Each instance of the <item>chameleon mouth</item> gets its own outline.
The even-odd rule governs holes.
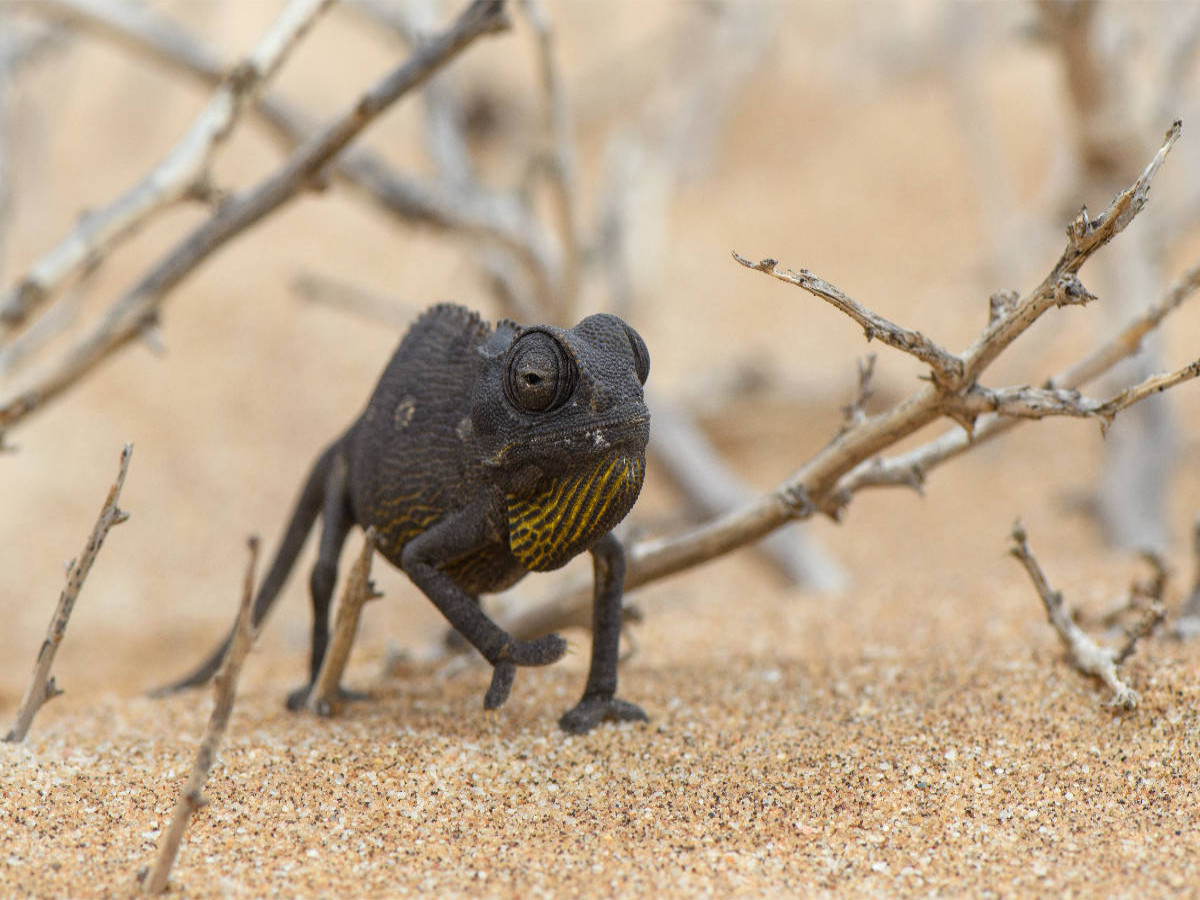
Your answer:
[[[633,417],[619,415],[572,430],[555,430],[551,424],[522,440],[509,443],[491,458],[492,465],[508,465],[525,462],[553,462],[557,460],[574,460],[611,456],[615,454],[641,454],[645,450],[649,437],[649,414],[645,411]]]
[[[567,431],[555,431],[549,428],[545,434],[536,434],[528,440],[527,446],[533,455],[552,455],[559,453],[573,455],[609,454],[623,450],[638,452],[644,450],[649,437],[649,415],[644,413],[631,418],[626,416],[614,417],[609,420],[592,423],[586,427]]]

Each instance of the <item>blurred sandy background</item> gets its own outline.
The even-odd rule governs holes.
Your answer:
[[[1139,650],[1131,674],[1148,704],[1122,721],[1099,707],[1103,691],[1067,670],[1024,574],[1007,556],[1010,523],[1022,516],[1044,565],[1070,601],[1098,613],[1118,598],[1139,564],[1106,547],[1096,526],[1065,501],[1090,486],[1103,452],[1096,425],[1079,421],[1036,422],[931,474],[924,499],[904,490],[861,494],[840,526],[816,521],[810,530],[851,573],[852,587],[831,596],[791,588],[745,551],[640,592],[639,653],[623,671],[623,693],[647,707],[655,724],[561,747],[602,767],[685,732],[700,735],[692,770],[713,785],[773,780],[767,771],[722,771],[737,755],[720,743],[738,732],[759,749],[788,733],[787,768],[842,742],[868,768],[902,757],[916,735],[946,733],[957,747],[1011,745],[1054,731],[1053,755],[1096,752],[1182,765],[1153,818],[1128,808],[1102,827],[1092,806],[1051,826],[1076,835],[1073,852],[1031,830],[1006,843],[997,798],[971,795],[993,829],[957,845],[950,837],[911,878],[899,871],[928,850],[885,841],[884,868],[818,868],[820,853],[857,853],[827,825],[901,801],[829,775],[862,803],[855,814],[809,785],[781,820],[740,826],[748,848],[775,841],[784,869],[684,860],[670,824],[640,838],[609,821],[594,827],[642,851],[648,871],[613,892],[756,893],[977,893],[1039,850],[1048,874],[1010,881],[997,895],[1097,887],[1099,896],[1163,896],[1200,885],[1195,835],[1174,830],[1194,809],[1199,650],[1160,637]],[[176,741],[152,761],[181,767],[208,697],[149,704],[138,693],[186,668],[228,627],[240,586],[246,534],[261,533],[270,552],[312,457],[356,415],[399,336],[394,329],[300,300],[290,286],[297,274],[316,273],[393,296],[411,310],[449,299],[499,315],[462,242],[395,224],[343,189],[305,197],[221,251],[168,299],[162,324],[166,355],[135,345],[8,437],[18,450],[0,458],[0,715],[15,709],[69,560],[80,550],[127,440],[136,445],[122,504],[132,517],[111,534],[82,595],[55,670],[67,694],[42,711],[19,764],[32,772],[72,765],[75,744],[121,757],[161,725]],[[811,269],[880,313],[962,350],[985,324],[990,292],[1034,285],[1061,251],[1063,218],[1048,220],[1046,241],[1025,243],[1017,264],[1000,269],[972,158],[946,36],[953,9],[938,3],[795,3],[759,8],[765,48],[693,175],[670,197],[660,232],[641,235],[644,291],[628,317],[649,343],[657,389],[690,405],[740,472],[761,489],[777,484],[833,434],[865,348],[859,329],[812,297],[735,265],[729,250]],[[96,38],[81,37],[25,72],[13,97],[13,204],[2,271],[6,285],[89,208],[107,202],[157,162],[204,104],[208,93]],[[585,223],[595,221],[607,139],[669,78],[704,4],[552,3],[579,136]],[[562,742],[553,724],[582,682],[588,646],[582,632],[569,635],[576,651],[552,672],[522,673],[509,706],[494,718],[477,709],[487,676],[477,668],[445,681],[423,666],[379,687],[390,700],[345,723],[359,748],[403,728],[420,728],[427,758],[463,743]],[[1047,46],[1017,37],[984,41],[964,64],[987,103],[1020,205],[1034,206],[1069,126],[1060,68]],[[289,719],[277,708],[306,667],[309,618],[304,560],[243,675],[246,705],[230,731],[234,757],[255,739],[319,740],[327,725]],[[322,117],[343,108],[403,52],[348,11],[334,9],[280,73],[278,90]],[[462,83],[491,101],[499,123],[481,157],[487,177],[504,186],[519,177],[508,160],[536,134],[539,98],[528,27],[472,46],[454,69]],[[349,677],[370,688],[389,644],[418,649],[440,636],[441,618],[403,576],[378,564],[374,579],[387,598],[368,609]],[[1037,382],[1076,358],[1112,326],[1099,307],[1061,309],[1016,345],[988,383]],[[1182,440],[1169,513],[1177,587],[1191,580],[1190,526],[1200,506],[1200,389],[1190,383],[1171,393]],[[204,215],[200,208],[171,211],[106,262],[92,281],[80,320],[108,303]],[[279,3],[173,2],[160,7],[234,56],[252,45],[278,11]],[[422,150],[418,98],[409,98],[370,130],[366,140],[406,171],[433,171]],[[249,122],[218,156],[218,183],[243,187],[278,165],[279,150]],[[541,882],[514,861],[495,893],[606,893],[608,881],[551,861]],[[427,876],[440,896],[483,892],[451,850],[368,891],[417,891]],[[112,888],[147,858],[146,823],[129,810],[129,841],[71,869]],[[680,527],[682,502],[655,467],[633,518],[645,530]],[[184,859],[176,873],[192,895],[285,893],[299,884],[261,872],[238,882],[201,880]],[[1151,227],[1159,199],[1187,189],[1179,158],[1196,155],[1195,123],[1188,122],[1138,227]],[[1200,354],[1200,306],[1168,321],[1165,365],[1175,368]],[[878,396],[893,401],[916,389],[917,366],[876,345]],[[735,403],[705,403],[704,384],[723,384],[749,364],[767,380]],[[34,894],[58,883],[32,850],[0,877]],[[998,3],[981,11],[982,26],[1017,36],[1031,11]],[[1193,226],[1166,247],[1169,276],[1197,260],[1200,232]],[[931,804],[932,816],[962,814],[971,778]],[[552,861],[556,843],[532,825],[515,839]],[[144,800],[164,816],[174,781],[162,772]],[[1076,795],[1118,801],[1128,784],[1119,778]],[[894,688],[898,672],[905,701],[871,700],[872,683]],[[683,802],[690,789],[657,776],[651,760],[648,779]],[[523,596],[546,596],[555,582],[546,577],[521,584]],[[326,759],[290,770],[297,781],[329,770]],[[305,879],[330,868],[296,855]],[[1147,843],[1175,848],[1155,858],[1129,849]],[[603,290],[591,283],[584,300],[602,309]],[[1169,121],[1146,132],[1151,153]],[[1090,266],[1082,280],[1106,302]],[[1078,197],[1096,211],[1111,198]]]

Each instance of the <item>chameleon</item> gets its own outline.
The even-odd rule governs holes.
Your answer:
[[[321,519],[318,555],[309,582],[313,619],[308,683],[288,696],[289,708],[302,708],[320,670],[329,640],[329,616],[341,548],[354,526],[377,529],[377,550],[408,577],[493,668],[483,707],[496,710],[508,699],[517,667],[551,665],[565,654],[567,642],[556,633],[519,641],[494,622],[481,607],[478,596],[507,589],[529,573],[555,570],[586,550],[592,556],[594,577],[592,652],[583,698],[558,720],[565,732],[585,733],[603,721],[646,721],[642,708],[616,696],[626,553],[612,530],[633,507],[643,484],[650,419],[643,392],[650,366],[648,347],[637,332],[616,315],[593,314],[567,330],[547,325],[521,326],[506,318],[493,325],[461,305],[438,304],[421,313],[402,338],[360,417],[319,455],[302,488],[276,554],[254,600],[251,619],[258,627],[275,603],[316,520]],[[200,684],[213,677],[232,638],[232,633],[194,672],[161,690],[165,693]]]

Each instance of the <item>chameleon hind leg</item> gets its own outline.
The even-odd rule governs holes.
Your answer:
[[[625,568],[624,549],[611,531],[592,548],[594,576],[593,640],[589,673],[583,696],[579,703],[560,718],[560,727],[570,733],[586,733],[603,721],[648,721],[648,716],[639,706],[616,697],[622,615],[622,599]]]
[[[340,553],[348,535],[355,524],[348,489],[347,465],[344,457],[338,457],[333,463],[326,481],[321,514],[322,524],[317,561],[310,574],[310,592],[313,615],[309,683],[288,694],[287,707],[293,710],[303,709],[319,673],[329,642],[329,617],[333,594],[337,579]],[[343,699],[360,699],[364,696],[338,689]]]

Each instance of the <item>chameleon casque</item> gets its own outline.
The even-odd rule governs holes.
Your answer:
[[[631,509],[642,487],[650,422],[642,391],[649,371],[649,354],[643,339],[618,316],[595,314],[569,329],[501,321],[494,327],[464,307],[442,303],[423,312],[402,339],[361,416],[319,456],[307,480],[271,566],[254,600],[252,619],[257,626],[268,615],[318,515],[322,520],[318,557],[310,578],[313,619],[309,684],[289,696],[288,707],[301,708],[320,669],[329,639],[329,615],[340,550],[354,525],[377,528],[379,552],[409,577],[494,668],[483,706],[494,710],[506,701],[518,666],[548,665],[563,657],[567,644],[557,633],[526,641],[514,639],[484,613],[477,596],[506,589],[528,573],[557,569],[585,550],[592,554],[594,569],[593,653],[583,699],[559,720],[565,731],[586,732],[604,720],[646,720],[641,708],[616,697],[625,554],[611,530]],[[217,671],[229,638],[194,672],[165,691],[201,684]]]

